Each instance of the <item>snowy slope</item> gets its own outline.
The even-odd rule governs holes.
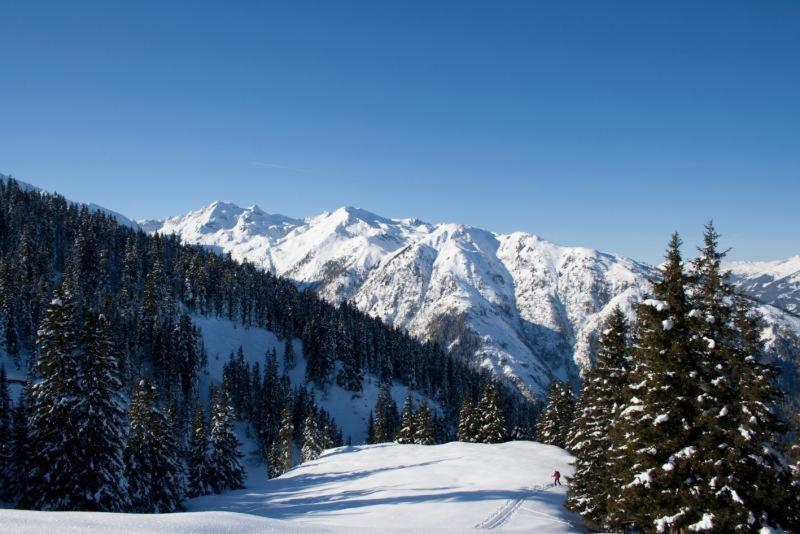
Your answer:
[[[769,262],[733,262],[726,264],[726,268],[730,269],[737,284],[741,289],[761,302],[767,303],[796,315],[800,317],[800,254],[785,260]]]
[[[202,371],[200,378],[200,391],[208,391],[208,386],[213,383],[218,385],[221,381],[224,364],[228,361],[231,353],[235,353],[241,345],[246,361],[250,364],[258,361],[264,369],[266,353],[274,348],[277,353],[280,372],[284,372],[282,357],[284,344],[271,332],[263,328],[249,328],[237,323],[223,319],[193,315],[192,320],[201,330],[208,357],[208,367]],[[361,392],[355,394],[340,387],[334,383],[324,391],[307,384],[307,389],[314,392],[317,402],[331,414],[342,429],[345,443],[349,437],[355,445],[365,442],[370,411],[374,409],[380,385],[375,377],[366,374]],[[306,363],[300,339],[295,339],[296,366],[288,372],[293,386],[304,384]],[[398,406],[402,406],[407,390],[406,386],[396,382],[389,391]],[[264,464],[262,458],[255,458],[250,467],[263,470]],[[433,401],[428,402],[434,410],[440,410],[438,404]],[[421,402],[421,397],[415,393],[414,398],[417,403]],[[247,450],[248,456],[253,451]]]
[[[454,442],[435,446],[398,445],[392,444],[332,449],[317,460],[300,465],[278,478],[222,495],[201,497],[187,502],[190,513],[155,515],[35,512],[0,510],[0,524],[5,532],[16,534],[48,531],[93,532],[279,532],[283,533],[416,532],[465,532],[477,529],[494,529],[524,532],[582,532],[579,519],[564,509],[565,487],[551,487],[549,475],[557,468],[564,475],[571,475],[571,456],[561,449],[532,442],[515,442],[487,445]]]
[[[571,456],[561,449],[532,442],[514,442],[492,445],[453,442],[444,445],[424,446],[390,444],[332,449],[317,460],[300,465],[277,479],[265,481],[260,485],[218,496],[201,497],[187,502],[190,511],[219,511],[245,513],[302,524],[351,528],[410,529],[449,528],[461,531],[488,527],[516,530],[559,532],[575,530],[580,521],[564,509],[565,487],[551,487],[549,476],[555,468],[567,475],[571,474]]]
[[[202,244],[315,288],[330,301],[350,300],[360,309],[423,339],[435,339],[475,357],[482,365],[507,378],[527,395],[542,395],[552,376],[576,381],[580,372],[591,364],[598,328],[617,304],[628,312],[647,290],[655,271],[651,266],[624,257],[585,248],[558,246],[531,234],[520,232],[504,235],[458,224],[428,224],[415,219],[392,220],[350,206],[303,220],[265,213],[257,207],[245,208],[217,202],[199,210],[162,221],[140,222],[145,231],[177,234],[186,242]],[[759,301],[782,309],[764,309],[766,315],[781,324],[770,331],[773,337],[786,327],[796,332],[791,314],[800,304],[800,256],[783,262],[730,264],[740,287]]]

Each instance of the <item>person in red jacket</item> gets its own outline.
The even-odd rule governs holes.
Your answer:
[[[558,470],[554,470],[553,474],[550,476],[553,478],[554,482],[554,486],[559,486],[561,485],[560,480],[560,473]]]

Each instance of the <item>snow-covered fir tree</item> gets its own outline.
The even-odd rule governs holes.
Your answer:
[[[12,502],[22,496],[28,486],[29,467],[32,454],[30,446],[30,440],[28,422],[29,417],[28,408],[28,401],[32,386],[29,381],[14,410],[12,417],[12,424],[10,440],[11,444],[10,470],[8,474],[9,501]]]
[[[227,383],[223,382],[222,387],[216,391],[213,399],[210,428],[210,458],[209,467],[211,485],[215,493],[242,488],[245,474],[241,461],[242,454],[239,450],[239,443],[233,428],[233,409],[228,391]]]
[[[296,365],[295,353],[294,352],[294,346],[290,335],[285,338],[283,355],[284,367],[285,370],[289,370],[293,369]]]
[[[718,251],[716,229],[708,225],[700,255],[688,276],[683,273],[677,235],[671,241],[662,280],[654,285],[654,298],[644,302],[638,311],[636,362],[630,387],[634,391],[619,419],[622,432],[612,433],[615,453],[627,480],[612,507],[611,521],[619,524],[632,521],[661,530],[700,529],[727,531],[752,530],[789,524],[792,498],[787,467],[776,452],[783,426],[776,416],[775,405],[778,395],[773,382],[775,370],[759,361],[761,347],[758,318],[752,315],[744,299],[737,298],[719,265],[724,254]]]
[[[574,419],[575,409],[575,399],[569,384],[553,379],[550,384],[547,405],[540,415],[536,427],[536,438],[539,442],[566,448]]]
[[[12,490],[13,467],[12,462],[13,445],[12,418],[13,406],[9,392],[6,372],[5,367],[0,367],[0,501],[8,502],[12,500],[15,496]]]
[[[480,399],[473,415],[476,421],[476,427],[475,441],[479,443],[499,443],[507,440],[506,418],[503,412],[499,388],[497,383],[492,379],[488,379],[485,384]]]
[[[699,485],[691,459],[696,450],[700,430],[695,400],[700,393],[700,372],[696,348],[698,344],[692,335],[687,295],[688,280],[683,267],[679,237],[675,233],[669,244],[661,278],[653,286],[653,295],[637,307],[636,344],[633,351],[633,366],[629,387],[631,395],[617,417],[618,431],[614,432],[609,454],[612,460],[612,466],[623,481],[618,494],[609,504],[609,522],[613,525],[632,523],[661,531],[691,524],[687,515],[693,506],[699,506]]]
[[[187,493],[189,497],[195,497],[210,494],[213,490],[211,482],[209,443],[206,421],[202,406],[197,404],[189,441],[188,472],[188,482]]]
[[[301,461],[305,462],[317,459],[324,449],[323,440],[317,424],[316,415],[311,409],[304,423],[302,437]]]
[[[599,527],[603,524],[607,515],[607,504],[617,493],[620,482],[609,468],[608,449],[610,441],[609,430],[626,400],[629,368],[628,329],[624,313],[616,307],[606,322],[600,338],[595,366],[585,374],[577,408],[577,413],[567,447],[575,456],[575,474],[570,480],[567,507],[580,514],[589,523]]]
[[[429,408],[427,399],[423,398],[417,411],[414,417],[414,443],[420,445],[432,445],[435,443],[433,418]]]
[[[789,469],[778,450],[786,425],[777,418],[776,405],[781,396],[775,385],[777,369],[762,362],[764,349],[760,338],[762,327],[759,317],[752,312],[747,300],[736,296],[728,274],[721,269],[721,262],[726,254],[718,249],[719,234],[710,222],[706,227],[700,256],[693,263],[689,314],[693,336],[701,341],[698,351],[700,366],[701,391],[697,397],[700,431],[696,450],[691,459],[700,487],[702,508],[695,506],[686,515],[686,521],[713,523],[715,530],[742,531],[781,526],[794,528],[786,511],[793,499],[791,493],[784,490],[791,486]]]
[[[171,424],[157,405],[156,388],[147,378],[142,378],[135,389],[129,412],[129,435],[124,455],[131,502],[131,511],[143,513],[157,513],[172,512],[180,509],[185,495],[185,478],[178,445],[171,432]]]
[[[415,433],[416,431],[415,416],[412,393],[410,388],[409,388],[404,402],[400,426],[396,438],[396,442],[400,444],[410,444],[415,442]]]
[[[277,438],[273,444],[269,455],[270,463],[270,477],[274,478],[286,472],[294,466],[294,426],[292,413],[287,406],[281,414],[281,423]]]
[[[368,419],[367,431],[366,444],[372,444],[376,443],[375,437],[375,433],[374,416],[371,410]]]
[[[21,505],[30,508],[49,510],[123,511],[128,507],[127,493],[124,483],[124,466],[121,455],[124,442],[123,411],[119,395],[120,383],[107,324],[103,318],[89,315],[84,332],[79,337],[74,329],[75,311],[70,293],[59,289],[48,307],[39,332],[38,341],[40,356],[37,368],[42,380],[34,386],[29,426],[34,456],[28,476],[28,487]]]
[[[388,381],[382,382],[376,401],[374,417],[374,443],[393,442],[400,422],[399,414],[396,403],[390,393],[390,385]]]
[[[468,396],[464,396],[461,406],[459,414],[457,436],[459,441],[466,442],[475,442],[477,434],[477,418],[475,413],[475,409],[472,402]]]

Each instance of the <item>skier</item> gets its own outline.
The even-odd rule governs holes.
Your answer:
[[[556,469],[551,476],[553,478],[554,482],[553,486],[561,486],[560,479],[560,472]]]

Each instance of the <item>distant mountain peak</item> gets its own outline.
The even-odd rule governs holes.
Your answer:
[[[529,397],[543,395],[551,377],[576,381],[580,372],[591,364],[599,330],[612,310],[618,305],[631,316],[634,304],[650,291],[649,280],[657,274],[654,267],[628,258],[583,247],[564,247],[523,231],[501,234],[458,223],[429,224],[417,219],[390,219],[358,207],[346,206],[300,220],[263,212],[258,207],[242,208],[230,203],[217,202],[186,215],[168,218],[159,225],[141,223],[149,232],[177,233],[184,241],[212,246],[317,290],[321,296],[333,302],[350,301],[361,310],[422,339],[431,339],[442,343],[510,381]],[[800,302],[800,290],[778,274],[791,270],[797,258],[779,262],[734,264],[738,282],[765,303],[779,306],[769,316],[783,318],[779,309],[791,312]],[[757,282],[749,272],[773,274]],[[800,324],[791,327],[800,332]]]

